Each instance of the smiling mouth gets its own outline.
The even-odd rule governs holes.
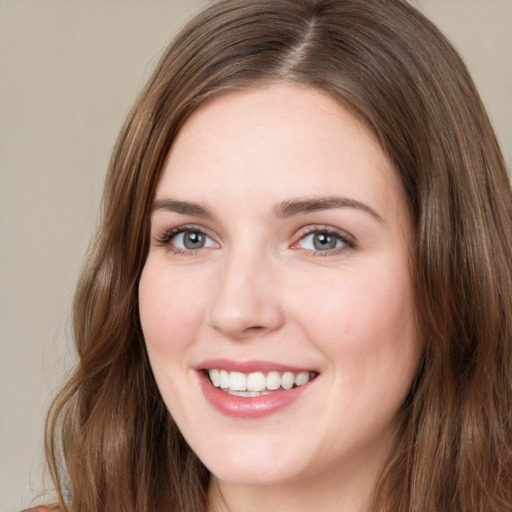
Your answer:
[[[318,376],[318,373],[313,371],[305,371],[295,372],[289,371],[281,372],[277,371],[244,373],[235,371],[231,371],[216,369],[207,369],[205,373],[214,387],[230,395],[253,398],[267,395],[279,391],[287,391],[291,389],[303,386]]]

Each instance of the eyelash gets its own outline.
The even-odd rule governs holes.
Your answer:
[[[178,256],[194,256],[200,250],[186,249],[181,249],[175,246],[171,243],[174,238],[181,234],[189,232],[197,233],[209,238],[212,239],[206,231],[194,225],[183,225],[173,228],[165,232],[156,239],[157,245],[165,247],[171,253]]]
[[[305,240],[308,236],[324,234],[335,238],[342,243],[341,247],[325,250],[317,250],[301,249],[305,251],[312,253],[314,257],[325,257],[338,255],[347,250],[356,248],[356,240],[346,232],[326,225],[321,226],[315,225],[317,226],[310,226],[300,233],[297,241],[292,245],[292,249],[301,250],[298,246],[300,242]]]
[[[356,248],[356,242],[354,238],[343,231],[325,225],[323,226],[311,226],[302,231],[296,242],[292,244],[291,249],[296,250],[302,250],[305,252],[311,253],[315,256],[323,257],[337,255],[347,250]],[[170,242],[179,235],[189,232],[197,233],[213,240],[204,229],[194,225],[183,225],[171,229],[165,232],[156,239],[157,245],[165,247],[171,253],[178,256],[195,256],[202,247],[196,250],[192,249],[181,249],[175,246]],[[323,234],[334,237],[343,244],[342,246],[326,250],[318,250],[302,249],[297,245],[308,237],[316,234],[318,235]]]

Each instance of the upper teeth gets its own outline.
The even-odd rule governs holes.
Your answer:
[[[214,386],[230,391],[242,392],[247,391],[257,392],[272,391],[281,388],[288,390],[295,386],[301,386],[305,384],[314,376],[314,372],[308,372],[304,371],[295,373],[290,371],[284,372],[272,371],[265,374],[262,372],[255,372],[247,374],[235,371],[231,372],[225,370],[211,369],[208,372],[209,378]]]

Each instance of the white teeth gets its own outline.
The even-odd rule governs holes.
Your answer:
[[[228,389],[227,392],[229,395],[236,396],[250,397],[252,398],[260,396],[263,396],[270,393],[269,391],[255,392],[257,391],[235,391]]]
[[[315,372],[284,372],[272,371],[267,374],[260,372],[255,372],[247,374],[240,372],[229,372],[225,370],[211,369],[208,374],[213,385],[224,390],[231,395],[249,397],[261,396],[281,388],[287,390],[304,385],[315,376]]]
[[[295,385],[297,386],[301,386],[305,384],[310,380],[310,376],[309,372],[299,372],[295,377]]]
[[[270,390],[276,390],[280,388],[281,386],[281,375],[276,371],[272,371],[268,373],[266,381],[266,388]]]
[[[229,388],[234,391],[247,391],[247,378],[245,374],[238,372],[230,372],[229,377]]]
[[[294,383],[295,383],[295,377],[294,373],[290,372],[285,372],[282,377],[281,380],[281,386],[286,390],[288,390],[292,388]]]
[[[209,372],[209,376],[212,382],[212,383],[215,387],[219,387],[220,383],[220,374],[219,370],[215,369],[214,369]]]
[[[247,378],[247,390],[256,392],[265,390],[266,386],[266,379],[265,375],[261,372],[256,372],[248,375]]]
[[[229,388],[230,380],[229,374],[226,370],[222,370],[220,371],[219,380],[219,385],[215,387],[225,388]]]

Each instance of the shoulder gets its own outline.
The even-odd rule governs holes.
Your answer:
[[[35,508],[25,509],[20,512],[57,512],[61,509],[55,506],[40,506]]]

